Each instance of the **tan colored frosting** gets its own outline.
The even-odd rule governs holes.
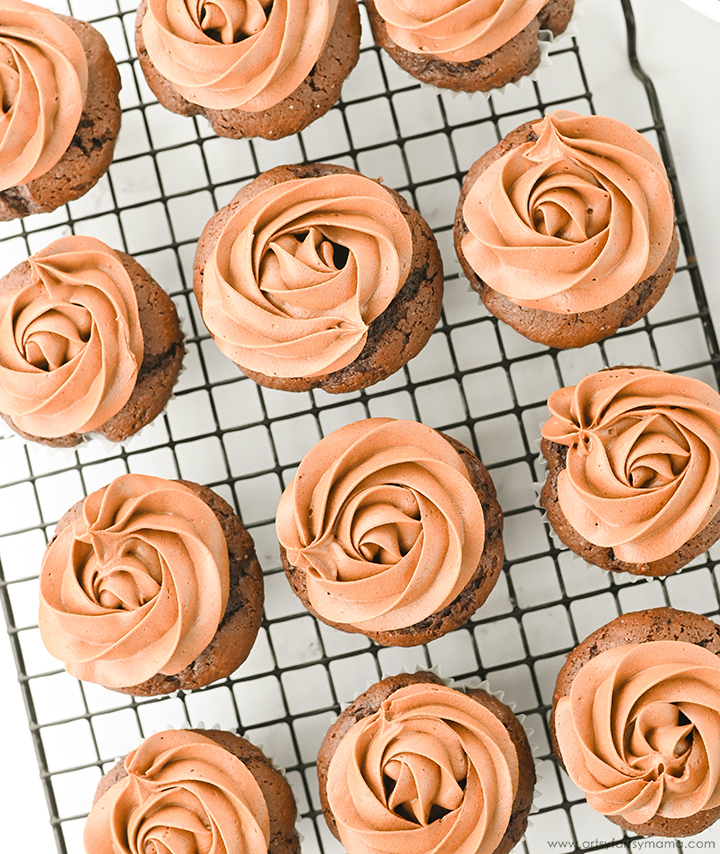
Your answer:
[[[281,497],[277,514],[277,533],[291,565],[305,573],[307,596],[313,608],[325,619],[367,631],[386,631],[411,626],[450,604],[466,586],[476,571],[484,546],[484,520],[482,507],[460,455],[439,433],[417,422],[375,418],[341,427],[323,439],[303,459],[297,473]]]
[[[79,38],[67,24],[48,10],[22,0],[4,0],[0,6],[0,191],[29,182],[53,168],[69,147],[76,131],[85,105],[88,81],[88,67],[86,55]]]
[[[202,316],[222,352],[242,367],[270,376],[289,377],[323,375],[347,366],[360,354],[366,342],[369,324],[389,306],[408,276],[412,257],[412,233],[396,202],[380,184],[356,173],[343,173],[314,178],[292,179],[264,190],[238,208],[225,225],[203,271]]]
[[[96,430],[124,407],[133,392],[144,351],[136,294],[131,279],[117,254],[101,241],[91,237],[69,236],[55,241],[29,259],[31,279],[23,288],[0,292],[0,411],[11,417],[16,427],[32,436],[50,438]]]
[[[186,100],[207,108],[220,110],[241,108],[245,111],[257,112],[273,107],[289,96],[308,75],[323,51],[333,26],[339,0],[209,0],[148,0],[147,11],[142,23],[142,32],[147,52],[154,66]]]
[[[111,786],[92,807],[84,829],[84,847],[89,854],[267,854],[270,836],[268,806],[258,783],[242,761],[208,737],[193,731],[171,730],[152,735],[124,759],[127,775]]]
[[[441,685],[422,683],[400,688],[381,704],[380,710],[356,722],[341,739],[329,763],[327,775],[327,797],[343,844],[349,854],[471,854],[494,851],[507,829],[518,784],[519,770],[516,750],[503,724],[486,708],[463,693]]]
[[[486,56],[501,47],[528,26],[546,4],[548,0],[434,0],[430,3],[425,0],[375,0],[376,9],[385,22],[388,34],[397,45],[413,53],[434,55],[450,62],[469,62]]]
[[[642,824],[657,816],[678,820],[720,805],[720,661],[715,654],[698,645],[676,641],[657,641],[616,647],[598,654],[580,669],[572,684],[570,694],[560,699],[555,712],[556,735],[563,761],[573,782],[585,792],[590,807],[606,815],[617,815],[634,824]]]
[[[158,674],[175,675],[187,667],[211,642],[223,617],[228,600],[229,563],[226,539],[213,510],[187,487],[178,482],[150,476],[133,474],[117,477],[107,487],[91,494],[84,502],[82,516],[62,530],[47,548],[41,569],[39,626],[47,651],[65,663],[66,670],[77,678],[115,688],[134,686]]]
[[[619,368],[590,375],[574,387],[564,388],[552,394],[548,402],[552,416],[541,429],[544,438],[568,447],[565,469],[557,476],[558,502],[569,523],[588,541],[602,547],[611,547],[619,560],[637,564],[666,558],[705,527],[720,509],[720,395],[700,380],[645,369]]]
[[[632,129],[615,119],[557,111],[532,126],[539,139],[518,145],[487,167],[469,190],[462,212],[468,229],[461,246],[469,264],[488,286],[522,306],[558,313],[591,312],[615,301],[657,270],[668,251],[674,231],[673,201],[662,160],[650,143]]]

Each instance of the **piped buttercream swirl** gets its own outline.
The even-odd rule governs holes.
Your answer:
[[[643,824],[658,816],[677,820],[720,805],[720,661],[716,655],[699,645],[676,641],[657,641],[614,647],[595,656],[577,672],[569,694],[559,699],[555,712],[555,731],[562,759],[572,780],[585,792],[590,807],[606,815],[618,815],[633,824]]]
[[[132,687],[158,674],[175,675],[187,667],[211,642],[224,615],[229,593],[229,560],[226,540],[220,523],[211,508],[189,488],[178,482],[144,475],[131,474],[118,477],[105,488],[91,494],[83,504],[81,516],[61,530],[48,547],[41,568],[39,628],[47,650],[63,662],[71,675],[112,688]]]
[[[389,37],[399,46],[410,52],[418,54],[431,54],[449,62],[465,63],[487,56],[509,41],[529,25],[549,0],[435,0],[431,4],[424,0],[375,0],[375,7],[385,23]]]
[[[308,453],[282,496],[277,513],[277,532],[290,564],[305,575],[307,596],[316,613],[332,622],[351,625],[363,631],[385,631],[412,626],[450,604],[472,579],[484,549],[485,526],[482,506],[463,462],[456,450],[437,431],[416,422],[374,418],[345,426],[328,435]]]
[[[617,300],[657,270],[668,251],[674,232],[673,201],[662,160],[650,143],[634,130],[614,119],[557,111],[532,126],[538,140],[521,143],[490,164],[470,187],[462,211],[468,231],[460,242],[467,262],[489,287],[521,306],[557,313],[592,312]]]
[[[426,683],[404,687],[392,693],[375,713],[359,720],[343,736],[329,763],[327,774],[327,797],[341,840],[349,854],[471,854],[494,851],[507,830],[518,785],[519,772],[517,752],[505,727],[492,712],[470,697],[445,686]]]
[[[406,280],[412,260],[412,233],[398,205],[382,185],[356,173],[341,173],[285,181],[265,189],[240,206],[227,221],[204,268],[202,291],[202,317],[223,353],[244,368],[272,377],[321,376],[349,365],[361,352],[367,339],[369,324],[388,307]]]
[[[0,6],[0,191],[28,182],[44,174],[54,167],[68,149],[77,130],[87,97],[88,67],[85,51],[78,37],[66,23],[48,10],[22,0],[4,0]]]
[[[69,236],[55,241],[29,259],[30,271],[29,282],[19,289],[0,291],[0,411],[11,418],[16,427],[31,436],[50,438],[95,430],[120,411],[132,395],[143,358],[144,348],[136,294],[130,277],[118,255],[101,241],[91,237]]]
[[[147,0],[147,10],[142,23],[142,33],[148,55],[154,66],[187,101],[214,110],[239,109],[254,112],[269,109],[287,98],[305,79],[323,52],[335,20],[339,0],[179,0]]]
[[[566,465],[557,478],[558,502],[570,525],[592,544],[612,548],[617,559],[635,564],[659,560],[673,553],[707,525],[720,509],[720,395],[700,380],[647,369],[620,368],[589,375],[576,386],[556,390],[547,401],[552,415],[542,428],[543,438],[567,447]]]
[[[259,784],[243,762],[209,737],[193,731],[171,730],[152,735],[126,757],[123,767],[128,774],[111,786],[94,804],[84,829],[84,849],[93,854],[148,854],[155,852],[166,854],[267,854],[270,837],[270,825],[267,804]]]

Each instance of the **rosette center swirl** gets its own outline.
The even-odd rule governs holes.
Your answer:
[[[185,0],[194,22],[207,36],[215,41],[226,44],[233,44],[258,33],[266,26],[272,0]]]

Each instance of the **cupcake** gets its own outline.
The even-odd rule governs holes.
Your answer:
[[[261,750],[239,736],[220,730],[171,730],[151,735],[101,779],[84,830],[84,846],[87,854],[127,854],[131,852],[191,852],[195,854],[216,854],[241,851],[247,854],[299,854],[300,848],[294,825],[296,806],[289,784]]]
[[[711,547],[720,535],[720,395],[702,381],[644,368],[613,368],[585,377],[577,386],[560,389],[549,397],[550,419],[543,425],[541,449],[550,468],[540,499],[552,527],[563,542],[585,560],[604,569],[647,576],[663,576],[672,573]]]
[[[56,15],[44,8],[21,0],[0,0],[0,88],[3,94],[3,127],[0,136],[0,220],[8,220],[54,209],[83,195],[92,188],[109,167],[120,125],[121,111],[118,95],[121,85],[118,69],[103,37],[89,24],[64,15]]]
[[[262,575],[251,538],[229,505],[209,488],[187,481],[173,481],[131,473],[119,477],[74,506],[60,520],[44,557],[40,577],[39,629],[46,647],[74,677],[139,697],[197,688],[231,674],[247,658],[260,626],[263,598]]]
[[[534,71],[540,63],[541,55],[538,39],[539,30],[548,30],[557,36],[566,29],[574,10],[574,0],[451,0],[441,3],[429,3],[424,0],[365,0],[375,41],[387,51],[399,66],[423,82],[447,89],[462,91],[488,91],[518,80]]]
[[[240,4],[234,0],[202,0],[192,3],[169,0],[140,0],[135,29],[138,58],[150,88],[164,107],[185,116],[204,115],[219,136],[238,138],[258,136],[273,140],[298,132],[327,112],[339,98],[342,84],[359,59],[360,23],[357,0],[327,0],[321,3],[305,0],[249,0]]]
[[[17,433],[30,440],[57,447],[76,446],[86,433],[97,433],[114,442],[124,441],[154,419],[165,408],[181,368],[184,349],[176,308],[167,294],[133,258],[91,237],[69,236],[55,241],[0,279],[0,414]]]
[[[679,249],[670,187],[662,160],[650,143],[634,130],[614,119],[560,111],[520,126],[472,166],[463,185],[455,220],[455,245],[462,268],[489,311],[528,339],[559,348],[580,347],[605,338],[642,318],[658,301],[672,278]]]
[[[371,687],[344,710],[328,732],[319,752],[317,764],[321,803],[328,826],[350,854],[396,854],[401,851],[425,854],[442,851],[480,852],[507,854],[525,833],[535,782],[532,754],[522,726],[509,707],[481,689],[458,691],[447,687],[431,672],[390,676]]]
[[[325,623],[343,631],[363,634],[382,645],[412,646],[431,641],[464,624],[489,595],[496,582],[503,563],[502,516],[490,475],[474,454],[457,441],[417,422],[375,418],[347,425],[326,436],[305,457],[281,498],[277,513],[277,530],[283,565],[292,588],[310,612]]]
[[[276,167],[241,189],[231,202],[210,219],[199,241],[194,268],[194,289],[205,323],[221,351],[260,385],[290,391],[306,391],[317,387],[333,394],[359,390],[389,377],[424,347],[440,317],[443,287],[442,262],[435,238],[426,222],[396,193],[346,167],[318,164]]]
[[[550,733],[558,760],[578,787],[584,791],[589,805],[624,829],[643,835],[679,837],[697,834],[712,825],[720,816],[720,626],[705,617],[667,607],[622,615],[596,631],[571,652],[558,677],[553,702]]]

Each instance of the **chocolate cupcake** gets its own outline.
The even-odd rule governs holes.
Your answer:
[[[614,119],[560,111],[520,126],[474,164],[465,180],[456,214],[455,245],[461,265],[473,288],[479,292],[488,310],[527,338],[552,347],[573,348],[596,342],[639,320],[657,303],[671,280],[679,250],[671,190],[662,160],[650,143],[634,130]]]
[[[36,213],[48,212],[83,195],[94,186],[110,165],[121,120],[121,111],[118,95],[121,85],[118,69],[103,37],[89,24],[64,15],[56,15],[44,8],[21,0],[4,0],[0,5],[0,50],[2,56],[0,84],[3,94],[3,128],[0,140],[0,220],[8,220]]]
[[[720,626],[705,617],[667,607],[622,615],[596,631],[571,652],[558,677],[553,702],[551,733],[555,754],[576,785],[584,791],[590,806],[624,829],[643,835],[678,837],[689,836],[703,831],[720,818]]]
[[[197,688],[231,674],[248,656],[260,626],[263,598],[262,575],[251,537],[226,501],[208,488],[188,481],[171,481],[144,475],[123,475],[77,504],[61,518],[45,554],[40,577],[40,633],[49,652],[64,663],[69,674],[127,694],[147,696]]]
[[[439,4],[429,4],[424,0],[365,0],[375,40],[402,68],[421,81],[440,87],[458,91],[488,91],[518,80],[534,71],[539,65],[541,58],[538,36],[541,29],[550,31],[556,36],[565,31],[573,13],[575,0],[500,0],[491,4],[484,0],[453,0]]]
[[[643,368],[613,368],[590,375],[576,385],[553,393],[548,402],[552,415],[543,427],[541,449],[550,467],[540,500],[558,537],[583,559],[604,569],[647,576],[665,576],[677,570],[711,547],[720,535],[720,395],[702,381]]]
[[[464,624],[489,595],[496,582],[503,563],[502,516],[490,475],[474,454],[457,441],[419,423],[385,418],[373,418],[345,426],[324,437],[303,459],[295,477],[282,495],[277,514],[277,529],[283,565],[292,588],[313,616],[340,630],[363,634],[382,645],[412,646],[431,641]]]
[[[222,730],[171,730],[151,735],[101,779],[84,831],[84,846],[88,854],[120,854],[124,852],[192,852],[196,854],[237,851],[253,854],[299,854],[300,846],[295,827],[296,806],[289,784],[262,751],[241,737]]]
[[[218,135],[235,138],[256,137],[276,139],[298,132],[328,111],[339,98],[342,84],[359,59],[360,23],[357,0],[329,0],[320,4],[307,0],[254,0],[239,4],[234,0],[202,0],[193,4],[154,0],[140,0],[136,22],[136,44],[139,62],[151,89],[165,108],[185,116],[205,115]]]
[[[319,752],[317,765],[321,804],[328,826],[350,854],[370,851],[386,854],[406,850],[422,854],[447,850],[507,854],[525,833],[536,779],[531,751],[523,728],[509,707],[481,689],[452,690],[431,672],[391,676],[372,686],[344,710],[328,732]]]
[[[194,266],[194,289],[205,323],[222,352],[259,384],[292,392],[319,388],[332,394],[363,389],[390,376],[423,349],[440,317],[443,287],[442,262],[435,238],[426,222],[395,192],[350,169],[332,165],[280,166],[256,178],[210,220],[199,241]]]
[[[154,419],[164,410],[181,369],[184,347],[177,312],[171,298],[133,258],[91,237],[69,236],[55,241],[0,279],[0,414],[17,433],[29,440],[56,447],[71,447],[81,442],[85,434],[96,433],[116,443],[125,440]]]

